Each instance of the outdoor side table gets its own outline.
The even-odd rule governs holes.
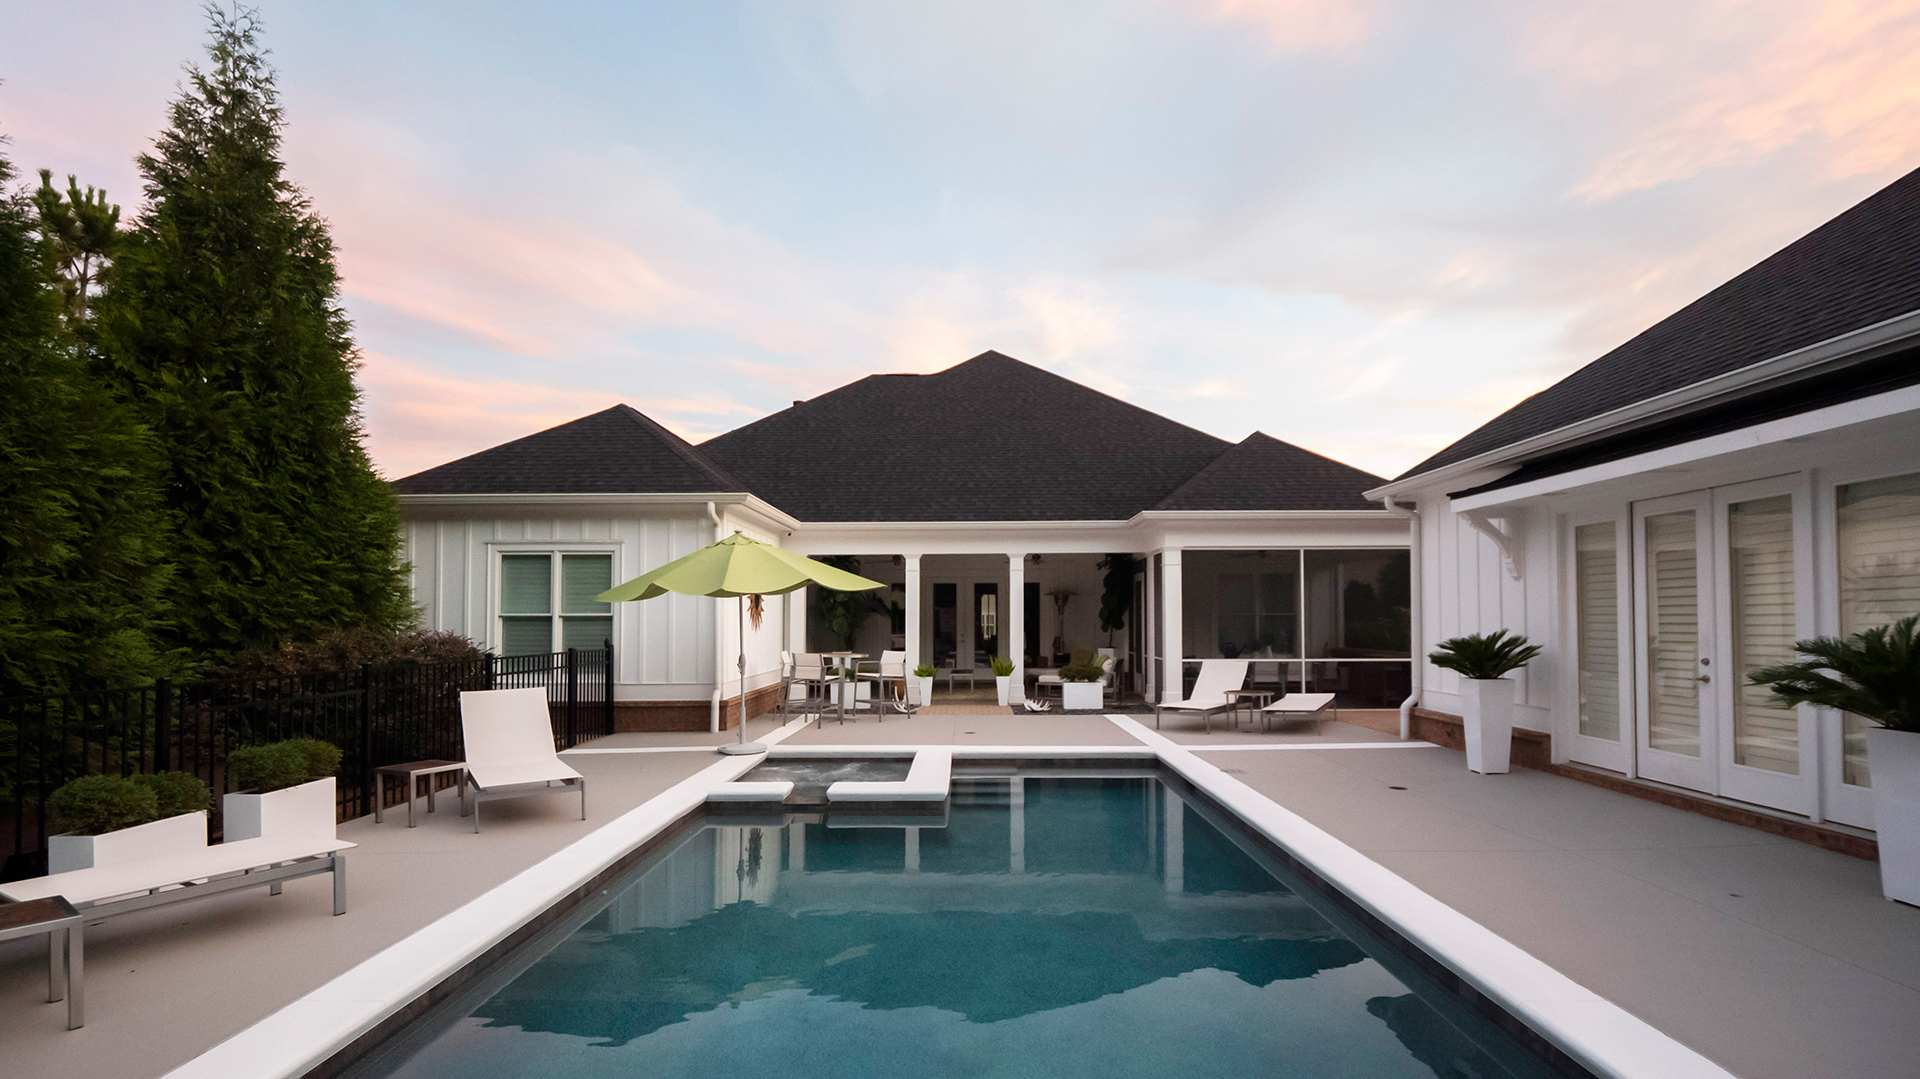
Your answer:
[[[388,789],[388,777],[404,777],[408,794],[407,805],[409,829],[416,826],[413,806],[418,778],[465,771],[465,762],[430,759],[382,766],[375,769],[377,788],[375,800],[375,824],[382,823],[385,796]],[[435,812],[434,798],[435,792],[433,784],[429,781],[427,793],[428,812]]]
[[[1225,690],[1223,694],[1233,705],[1232,714],[1234,718],[1236,730],[1238,729],[1238,717],[1244,701],[1251,716],[1257,715],[1259,709],[1272,700],[1275,694],[1272,690],[1244,689]]]
[[[46,933],[48,937],[48,962],[49,1002],[56,1002],[65,997],[68,1002],[68,1029],[78,1029],[84,1024],[84,918],[62,895],[49,898],[15,903],[0,903],[0,941]]]

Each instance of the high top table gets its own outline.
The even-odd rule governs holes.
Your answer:
[[[843,725],[845,720],[846,704],[846,696],[858,682],[846,678],[847,672],[851,670],[857,671],[858,662],[872,657],[865,654],[849,651],[819,652],[823,661],[831,663],[834,673],[833,681],[834,685],[833,693],[836,705],[838,721]],[[821,723],[825,719],[822,712]]]

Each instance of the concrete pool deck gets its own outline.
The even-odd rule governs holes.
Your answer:
[[[1543,773],[1474,777],[1451,749],[1395,745],[1372,714],[1324,729],[1202,734],[1170,719],[1160,733],[1620,1006],[1743,1076],[1906,1076],[1920,1045],[1920,912],[1879,898],[1875,865]],[[279,899],[249,893],[154,911],[98,927],[89,933],[89,1023],[82,1031],[64,1031],[60,1006],[44,1004],[44,949],[32,940],[0,945],[0,1054],[18,1074],[159,1076],[714,762],[723,734],[624,735],[599,740],[567,758],[593,779],[590,821],[570,820],[560,799],[501,802],[478,837],[446,806],[409,832],[396,815],[377,828],[368,817],[342,825],[340,835],[362,845],[349,856],[349,914],[329,917],[323,881],[295,881]],[[927,716],[806,727],[783,745],[1121,746],[1141,744],[1103,716]],[[772,732],[777,724],[764,719],[749,725],[750,737]]]

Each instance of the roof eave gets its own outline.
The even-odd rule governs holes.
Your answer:
[[[401,493],[396,496],[402,507],[444,507],[502,505],[550,506],[559,505],[656,505],[712,503],[747,507],[790,529],[801,522],[754,494],[737,491],[707,491],[703,492],[500,492],[478,493]]]
[[[1521,459],[1551,449],[1565,448],[1635,425],[1704,406],[1719,404],[1782,380],[1817,373],[1820,368],[1844,366],[1920,338],[1920,314],[1918,310],[1876,323],[1626,406],[1427,471],[1400,477],[1363,493],[1374,500],[1432,486],[1446,486],[1470,473],[1503,469],[1509,472],[1518,467]]]

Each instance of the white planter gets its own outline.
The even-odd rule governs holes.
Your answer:
[[[1480,774],[1502,774],[1509,771],[1513,718],[1514,682],[1508,679],[1463,679],[1460,683],[1467,758],[1469,770]]]
[[[1920,906],[1920,734],[1872,727],[1865,731],[1883,892],[1887,898]]]
[[[336,837],[337,803],[335,778],[329,777],[289,788],[258,794],[226,794],[223,799],[223,836],[226,841],[289,833],[296,833],[332,839]]]
[[[916,675],[909,675],[909,682],[914,699],[910,703],[917,705],[927,705],[931,703],[934,679],[933,675],[922,676]]]
[[[1067,711],[1078,710],[1097,710],[1104,707],[1103,694],[1103,683],[1097,681],[1091,682],[1078,682],[1066,681],[1062,683],[1062,709]]]
[[[52,874],[201,850],[207,846],[207,814],[202,810],[94,836],[55,835],[47,838],[48,872]]]
[[[1000,676],[996,674],[995,678],[998,706],[1009,706],[1011,686],[1011,675]]]

